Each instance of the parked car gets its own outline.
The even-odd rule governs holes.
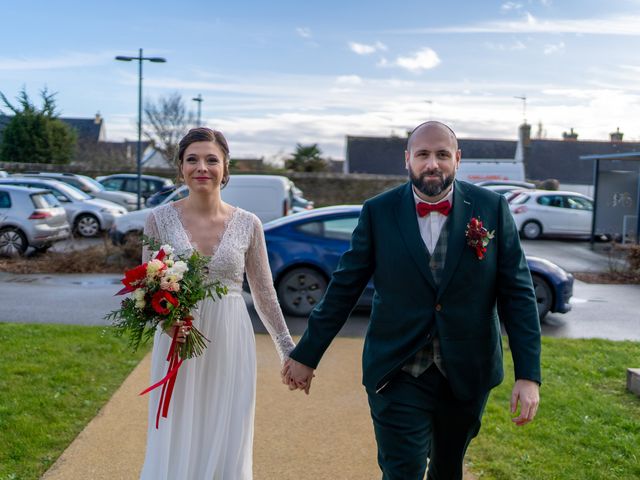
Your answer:
[[[285,177],[272,175],[234,175],[226,187],[221,190],[222,199],[229,204],[240,207],[257,215],[263,223],[292,213],[292,196],[291,191],[293,183]],[[117,220],[110,232],[110,236],[114,244],[122,244],[130,235],[138,235],[142,232],[146,218],[150,210],[148,208],[136,212],[132,212]],[[184,198],[190,193],[185,184],[177,187],[172,191],[168,189],[154,199],[153,203],[158,202],[156,206],[172,202]]]
[[[0,178],[5,178],[9,176],[8,172],[4,171],[5,170],[0,170]]]
[[[529,189],[534,189],[536,185],[530,182],[513,180],[486,180],[484,181],[476,182],[475,185],[484,187],[491,186],[504,186],[524,188]]]
[[[109,230],[115,219],[127,213],[126,209],[110,201],[93,198],[72,186],[56,180],[22,177],[0,178],[0,185],[15,185],[50,190],[60,203],[66,212],[67,219],[73,230],[83,237],[91,237],[97,235],[100,231]]]
[[[510,209],[518,229],[522,236],[527,239],[536,239],[546,235],[588,237],[591,233],[593,209],[593,199],[576,192],[537,190],[525,190],[520,192],[509,200]]]
[[[509,199],[511,195],[515,192],[523,191],[528,189],[520,186],[510,185],[489,185],[487,186],[483,186],[483,188],[487,189],[502,195]]]
[[[107,191],[120,191],[129,192],[137,196],[138,187],[137,186],[137,174],[115,174],[113,175],[99,177],[95,180],[102,184]],[[155,193],[168,186],[173,185],[173,181],[169,179],[162,177],[150,175],[141,175],[141,191],[143,199],[145,200]]]
[[[159,205],[170,195],[179,187],[175,185],[171,185],[163,188],[149,197],[146,201],[145,204],[147,208],[152,208]]]
[[[280,304],[286,313],[297,316],[307,316],[323,296],[333,272],[336,268],[341,255],[349,248],[351,236],[359,217],[361,206],[334,206],[315,209],[275,220],[264,225],[264,229],[270,266]],[[573,291],[573,276],[548,260],[535,257],[526,257],[531,272],[537,299],[539,313],[541,320],[549,312],[565,313],[571,309],[569,302]],[[358,306],[371,306],[374,288],[370,281],[358,302]]]
[[[46,178],[61,181],[74,187],[93,197],[110,201],[116,203],[130,211],[137,209],[137,195],[122,191],[107,191],[103,185],[89,176],[71,173],[35,172],[25,172],[14,176],[20,176],[38,178]]]
[[[292,188],[292,212],[295,213],[302,211],[309,210],[314,208],[314,202],[306,199],[303,196],[303,192],[299,188],[294,185]]]
[[[42,252],[56,241],[69,237],[71,229],[66,217],[66,213],[52,192],[48,190],[9,185],[0,185],[0,256],[14,256],[24,254],[30,246]]]

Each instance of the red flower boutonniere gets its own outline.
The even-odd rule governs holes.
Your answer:
[[[467,244],[474,249],[478,259],[482,260],[487,249],[486,248],[490,241],[490,240],[494,238],[495,231],[490,232],[484,227],[482,222],[476,218],[472,217],[466,228],[465,235],[467,239]]]

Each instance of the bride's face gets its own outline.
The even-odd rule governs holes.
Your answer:
[[[181,171],[184,180],[190,191],[199,191],[203,192],[212,191],[219,189],[224,176],[224,152],[216,143],[208,141],[202,141],[200,142],[195,142],[188,146],[184,153]]]

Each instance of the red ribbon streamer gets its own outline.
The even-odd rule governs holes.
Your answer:
[[[161,413],[163,418],[167,418],[169,406],[177,377],[178,371],[184,360],[180,358],[179,350],[179,346],[177,341],[178,329],[175,329],[174,333],[167,357],[169,364],[166,376],[158,382],[144,390],[138,395],[143,395],[161,386],[162,386],[156,417],[156,429],[159,429],[159,421]],[[185,326],[191,327],[193,318],[191,317],[184,317]]]

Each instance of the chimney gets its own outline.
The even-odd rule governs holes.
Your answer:
[[[524,147],[528,147],[530,146],[531,138],[531,125],[527,124],[528,123],[524,123],[520,125],[519,130],[519,137],[523,146]]]
[[[94,123],[98,125],[100,125],[102,122],[102,118],[100,114],[100,112],[97,112],[94,119]]]
[[[615,132],[610,133],[610,140],[612,143],[621,142],[623,141],[623,135],[625,135],[621,132],[620,131],[618,126]]]
[[[574,130],[575,129],[571,128],[569,133],[565,132],[563,132],[563,139],[566,141],[577,141],[578,135]]]

